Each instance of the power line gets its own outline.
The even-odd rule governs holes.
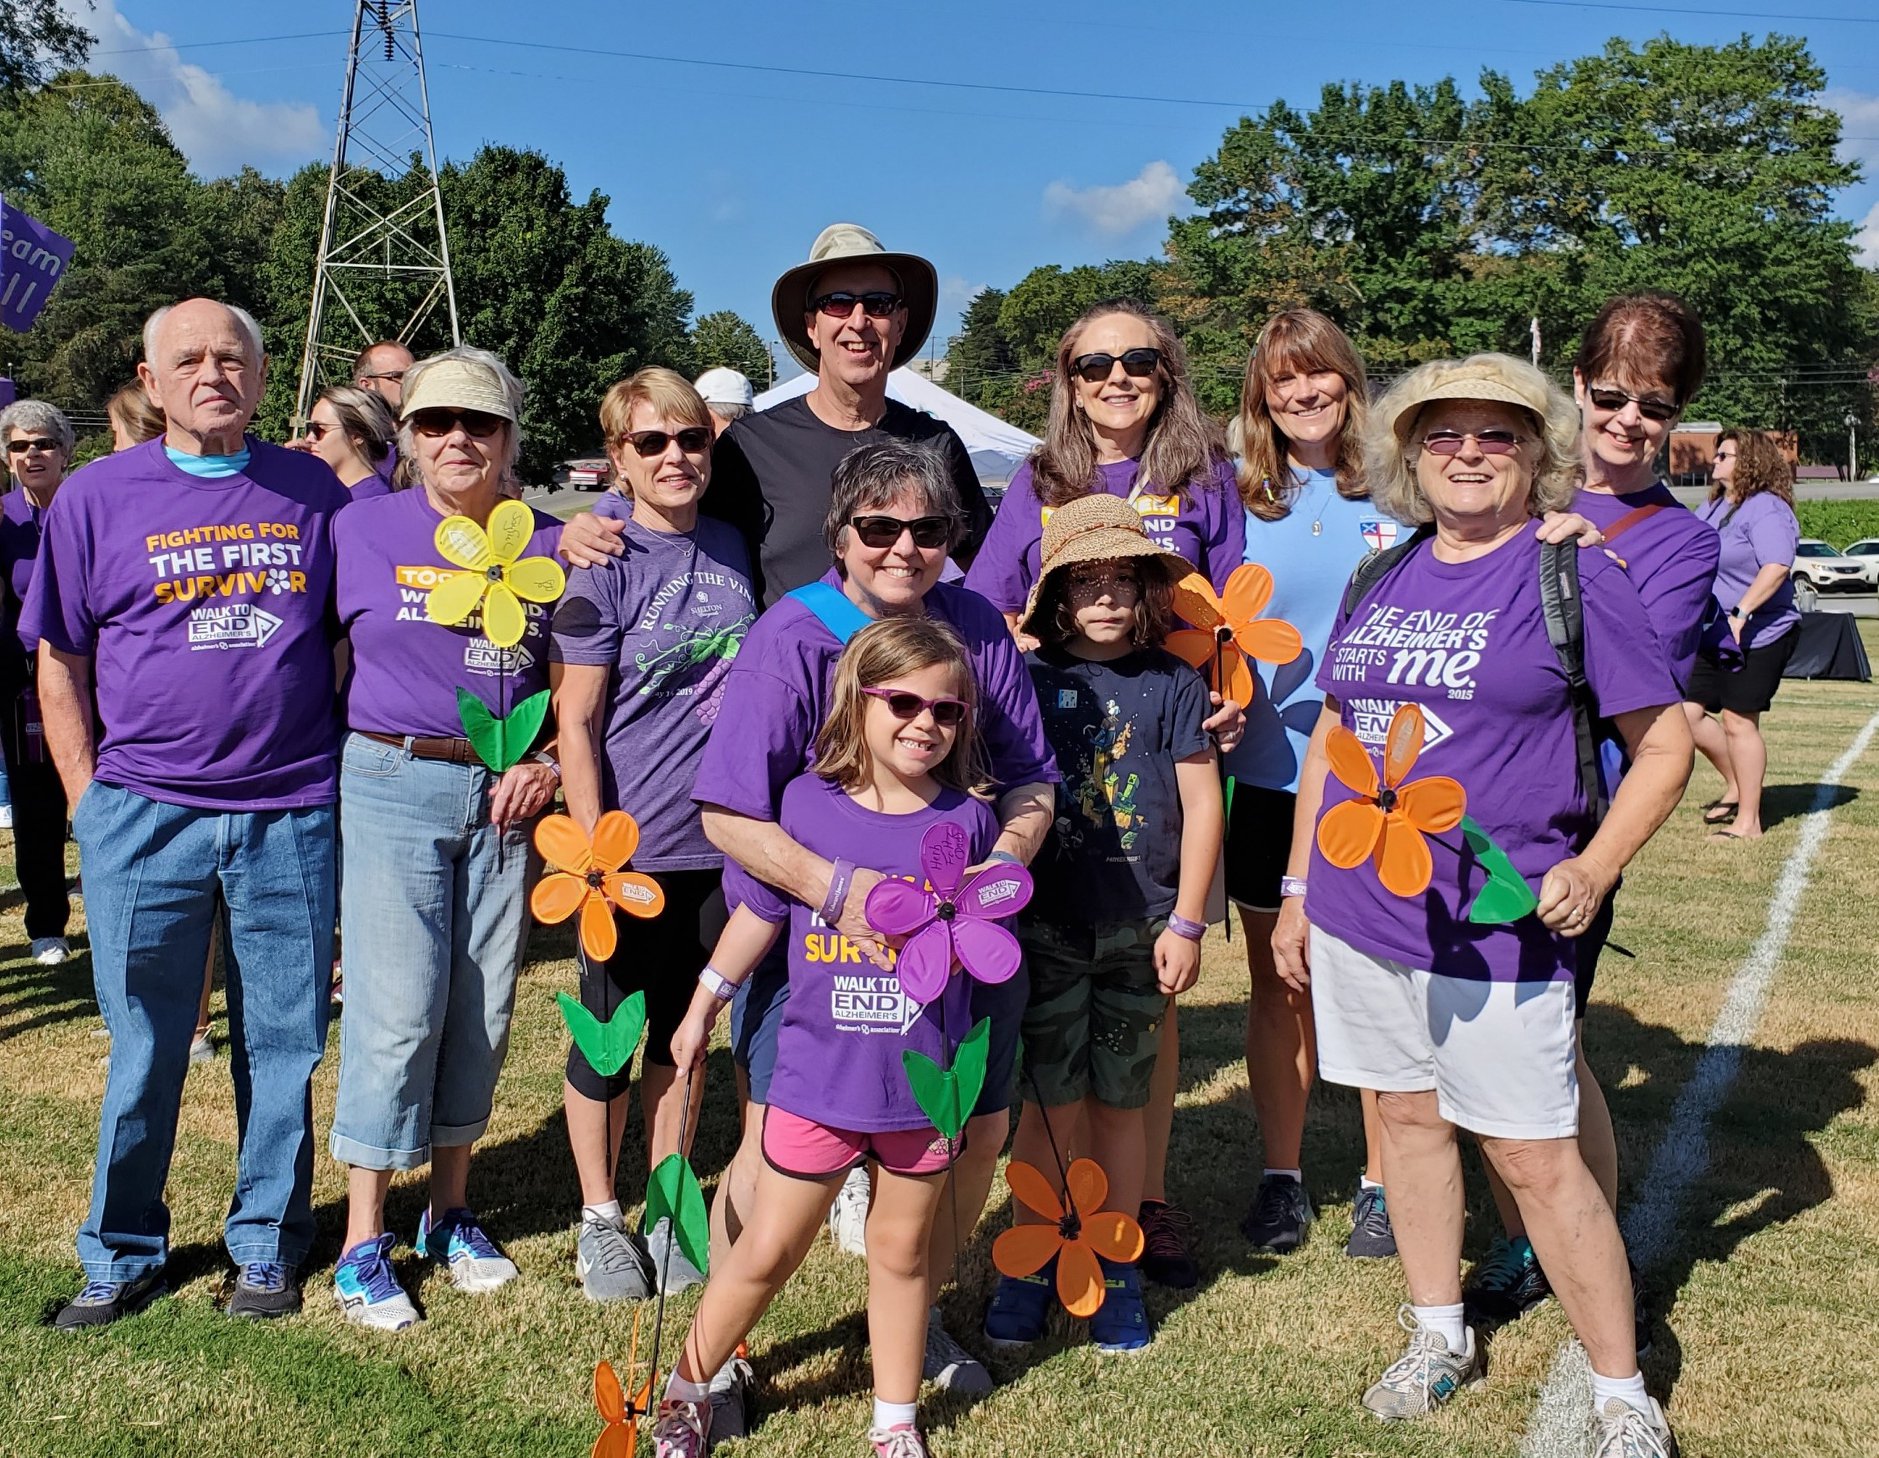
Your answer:
[[[347,31],[320,31],[277,35],[191,42],[162,42],[143,46],[117,47],[92,51],[91,55],[111,55],[258,44],[307,39],[341,37],[348,35]]]
[[[1643,4],[1617,3],[1612,0],[1498,0],[1498,3],[1517,4],[1550,8],[1588,9],[1714,17],[1784,21],[1879,24],[1879,16],[1824,15],[1745,11]]]

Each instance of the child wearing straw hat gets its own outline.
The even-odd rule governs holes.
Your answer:
[[[1051,514],[1043,536],[1042,569],[1018,625],[1041,645],[1026,657],[1060,772],[1053,837],[1031,867],[1037,892],[1019,927],[1032,982],[1023,1024],[1024,1109],[1013,1156],[1054,1172],[1066,1147],[1085,1149],[1108,1174],[1111,1208],[1134,1211],[1141,1199],[1146,1157],[1145,1115],[1161,1028],[1171,1000],[1198,979],[1205,900],[1218,858],[1224,825],[1221,787],[1204,721],[1212,711],[1207,688],[1193,669],[1158,646],[1171,628],[1173,586],[1193,570],[1186,560],[1149,539],[1138,512],[1118,498],[1097,493],[1071,502]],[[1006,1347],[1040,1338],[1053,1300],[1054,1272],[1048,1265],[1030,1278],[1001,1277],[984,1324],[988,1340]],[[1105,1262],[1106,1298],[1091,1322],[1091,1337],[1107,1352],[1140,1351],[1151,1339],[1136,1267]]]

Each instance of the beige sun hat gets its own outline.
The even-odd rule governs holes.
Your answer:
[[[426,361],[413,386],[405,390],[400,417],[407,420],[417,411],[442,408],[481,411],[516,424],[516,414],[502,381],[495,372],[479,361],[460,357]]]
[[[1140,514],[1129,502],[1107,493],[1091,493],[1054,510],[1043,527],[1040,573],[1028,596],[1019,621],[1019,630],[1038,637],[1031,624],[1052,574],[1077,563],[1132,558],[1155,559],[1161,563],[1171,583],[1178,582],[1195,570],[1185,558],[1157,544],[1148,536]]]
[[[908,313],[907,326],[891,364],[896,368],[917,356],[930,331],[936,312],[938,285],[934,264],[918,255],[888,251],[873,233],[857,224],[838,222],[823,229],[812,245],[807,261],[786,271],[773,287],[772,310],[779,336],[796,359],[811,373],[819,371],[819,357],[802,322],[808,309],[808,293],[819,273],[842,262],[866,262],[879,264],[895,273]]]
[[[1390,424],[1398,443],[1406,443],[1419,413],[1428,403],[1446,400],[1464,400],[1503,403],[1525,410],[1542,423],[1548,420],[1550,400],[1547,380],[1538,369],[1509,355],[1480,354],[1431,368],[1425,381],[1393,402],[1396,412]]]

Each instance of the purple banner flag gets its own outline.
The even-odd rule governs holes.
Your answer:
[[[0,325],[21,334],[30,329],[71,260],[76,245],[33,218],[6,205],[0,197]]]

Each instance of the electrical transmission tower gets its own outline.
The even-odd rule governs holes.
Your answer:
[[[442,302],[447,308],[451,344],[461,342],[422,56],[416,0],[357,0],[335,148],[326,199],[295,416],[298,431],[324,384],[349,381],[351,361],[365,345],[387,337],[412,343]]]

